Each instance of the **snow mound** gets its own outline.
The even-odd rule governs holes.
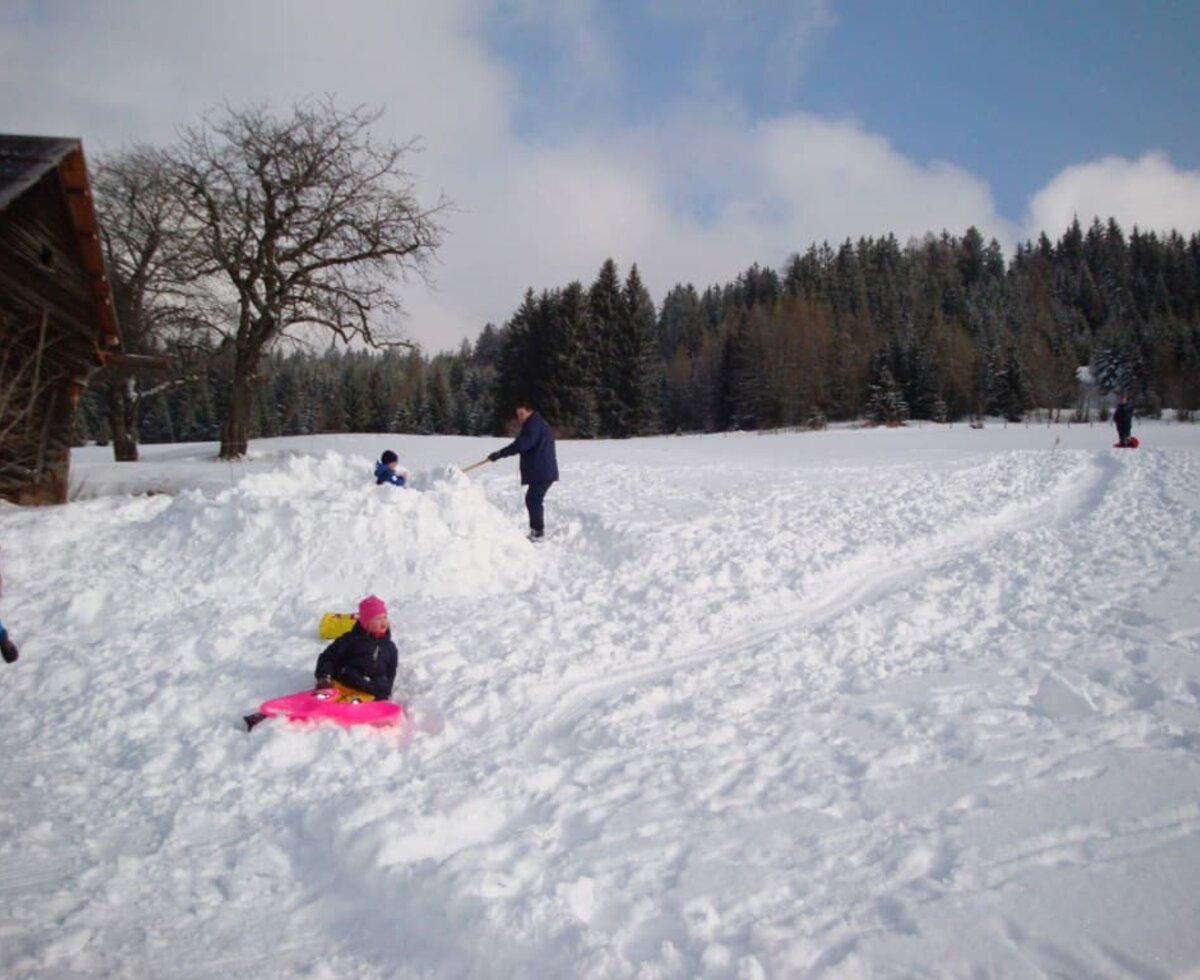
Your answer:
[[[529,544],[516,526],[488,500],[481,489],[455,472],[414,474],[408,489],[363,482],[371,462],[330,452],[320,457],[296,455],[271,472],[248,474],[230,488],[211,496],[195,490],[182,493],[145,525],[145,537],[157,543],[156,553],[144,556],[148,563],[161,562],[165,574],[203,583],[208,599],[258,594],[309,596],[328,607],[351,609],[359,597],[373,592],[388,600],[501,594],[525,589],[529,583]]]

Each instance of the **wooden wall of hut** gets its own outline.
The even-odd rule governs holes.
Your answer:
[[[0,421],[0,497],[22,504],[64,503],[68,496],[69,457],[77,398],[88,375],[97,363],[93,300],[71,217],[56,170],[51,169],[32,187],[0,212]]]

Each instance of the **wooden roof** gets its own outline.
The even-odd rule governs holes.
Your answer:
[[[97,349],[101,362],[108,354],[120,352],[121,341],[86,165],[80,140],[72,138],[29,136],[0,134],[0,212],[35,185],[49,173],[55,171],[69,211],[95,310],[94,321]]]

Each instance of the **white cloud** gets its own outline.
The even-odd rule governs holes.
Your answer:
[[[514,311],[525,288],[559,287],[574,278],[589,283],[606,257],[614,257],[623,272],[635,261],[656,301],[675,283],[692,282],[699,286],[727,282],[754,262],[779,267],[791,253],[822,241],[896,233],[899,239],[945,228],[957,234],[972,224],[1008,244],[1015,232],[998,216],[986,184],[965,171],[940,162],[919,166],[852,122],[796,114],[756,126],[735,104],[691,103],[650,126],[579,136],[573,142],[552,147],[521,147],[468,189],[480,199],[468,199],[443,256],[442,296],[414,298],[410,312],[432,315],[434,305],[454,305],[459,322],[501,321]]]
[[[359,0],[334,6],[325,0],[213,0],[203,5],[151,0],[79,0],[43,7],[9,6],[0,17],[0,131],[81,135],[91,155],[135,139],[162,142],[222,99],[238,105],[267,100],[281,107],[307,95],[331,93],[343,104],[386,106],[377,134],[403,141],[420,134],[426,150],[410,161],[422,197],[431,202],[443,191],[457,204],[430,290],[412,282],[402,289],[410,335],[432,351],[454,346],[512,315],[526,287],[541,289],[592,279],[607,256],[625,270],[636,261],[657,302],[676,282],[724,283],[755,262],[775,266],[813,242],[893,232],[899,236],[974,226],[1011,248],[1017,233],[998,213],[985,180],[948,162],[912,160],[856,121],[796,113],[755,121],[737,99],[721,92],[667,106],[642,125],[606,121],[537,142],[520,135],[513,121],[522,94],[514,75],[489,52],[482,32],[486,19],[526,3],[530,12],[546,11],[545,0]],[[1174,170],[1164,157],[1152,155],[1134,163],[1113,159],[1064,171],[1033,200],[1030,221],[1060,232],[1073,213],[1115,214],[1124,224],[1200,226],[1200,175]],[[629,84],[612,76],[616,62],[603,37],[589,37],[602,8],[586,3],[552,25],[565,51],[587,69],[578,76],[599,87]],[[806,7],[806,24],[819,24],[828,11],[820,0]]]
[[[1185,233],[1200,227],[1200,170],[1177,170],[1164,153],[1150,152],[1134,161],[1118,156],[1107,156],[1097,161],[1066,167],[1031,199],[1026,226],[1027,237],[1033,239],[1043,230],[1053,240],[1060,236],[1076,216],[1085,228],[1097,217],[1104,221],[1113,216],[1127,231],[1136,225],[1143,231],[1164,231],[1175,229]]]
[[[939,160],[922,165],[898,153],[882,136],[864,131],[856,122],[796,114],[762,124],[760,139],[764,170],[786,210],[794,234],[810,229],[814,238],[840,238],[894,233],[902,240],[910,235],[946,229],[958,234],[973,223],[985,234],[1007,240],[1013,231],[998,217],[988,184],[963,169]]]
[[[195,121],[205,109],[226,100],[236,105],[264,101],[283,106],[309,95],[334,94],[344,103],[387,107],[385,126],[405,135],[424,134],[428,143],[451,147],[501,137],[507,130],[515,92],[513,79],[487,55],[476,29],[473,0],[444,0],[431,4],[385,0],[358,0],[340,5],[320,0],[210,0],[203,4],[140,0],[111,3],[79,0],[56,5],[43,21],[0,16],[0,50],[20,51],[19,58],[0,63],[0,87],[6,94],[0,120],[7,132],[19,127],[77,135],[111,146],[132,138],[169,140],[177,126]]]

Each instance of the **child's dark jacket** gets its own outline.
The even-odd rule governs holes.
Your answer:
[[[357,622],[351,631],[334,640],[319,656],[315,671],[316,678],[327,677],[344,685],[382,700],[390,699],[398,665],[398,651],[391,638],[390,630],[379,638],[372,636]]]
[[[375,467],[374,474],[377,486],[386,483],[402,487],[406,485],[405,477],[400,473],[394,470],[385,463],[379,461]]]

